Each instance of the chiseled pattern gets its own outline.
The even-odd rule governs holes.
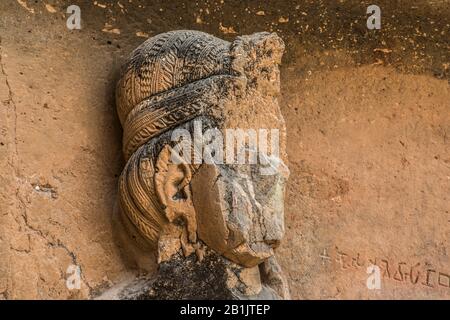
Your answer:
[[[179,30],[161,34],[147,40],[132,53],[116,89],[117,99],[117,107],[120,119],[123,124],[131,110],[144,100],[156,94],[163,92],[215,75],[229,73],[229,55],[230,43],[205,33],[196,31],[185,31]]]
[[[277,299],[289,299],[290,295],[286,280],[274,256],[274,250],[279,244],[284,233],[283,206],[284,184],[287,178],[281,165],[276,167],[271,186],[267,188],[266,178],[250,174],[259,167],[245,165],[239,170],[234,166],[191,164],[171,165],[172,146],[177,143],[170,139],[174,129],[188,129],[195,134],[193,119],[203,119],[201,131],[213,124],[223,129],[253,126],[283,128],[284,123],[280,115],[277,97],[280,88],[278,67],[284,50],[284,43],[277,35],[265,32],[236,38],[231,44],[207,34],[195,31],[175,31],[156,36],[148,40],[133,52],[117,85],[117,108],[124,131],[123,150],[127,162],[119,180],[119,197],[123,224],[135,240],[157,248],[157,258],[160,269],[155,281],[148,284],[158,292],[158,296],[144,298],[161,298],[175,287],[182,297],[198,296],[199,277],[204,279],[219,275],[224,282],[221,287],[230,297],[250,299],[255,297]],[[203,270],[209,258],[216,264],[215,270]],[[176,272],[186,281],[173,281]],[[199,261],[202,268],[195,263],[189,268],[189,261]],[[183,273],[191,273],[197,276],[186,278]],[[243,183],[248,187],[234,190]],[[137,284],[138,292],[142,293],[141,284]],[[260,191],[259,200],[253,190]],[[181,254],[185,258],[177,262]],[[197,153],[195,146],[190,152]]]
[[[125,67],[116,89],[117,110],[124,129],[123,150],[127,163],[119,180],[119,194],[121,208],[132,223],[146,239],[154,244],[158,239],[158,234],[164,221],[161,205],[152,195],[155,188],[151,179],[155,171],[152,161],[146,161],[145,152],[145,145],[152,138],[162,133],[202,114],[214,107],[220,91],[230,72],[230,43],[202,32],[181,30],[164,33],[151,38],[135,49]]]

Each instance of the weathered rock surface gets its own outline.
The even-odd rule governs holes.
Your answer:
[[[124,165],[121,140],[122,129],[115,110],[113,93],[119,70],[127,55],[143,41],[142,34],[150,36],[174,29],[199,29],[231,42],[237,34],[250,34],[259,30],[276,31],[287,44],[282,67],[281,109],[287,124],[287,149],[291,174],[287,186],[285,239],[276,252],[290,284],[293,299],[324,298],[330,299],[363,298],[450,298],[445,276],[450,274],[448,246],[449,232],[448,212],[449,176],[449,100],[448,2],[412,0],[401,6],[392,1],[377,1],[385,13],[381,32],[372,33],[366,30],[365,4],[360,2],[288,1],[250,5],[242,1],[176,2],[159,0],[122,2],[124,13],[116,2],[81,3],[82,30],[68,31],[65,10],[73,1],[51,1],[56,13],[49,12],[43,2],[26,1],[33,14],[14,0],[0,1],[1,59],[0,96],[0,297],[42,299],[92,298],[144,269],[156,273],[155,254],[144,257],[141,266],[123,257],[111,224],[111,217],[117,198],[117,181]],[[384,259],[389,262],[389,273],[383,272],[382,290],[367,290],[367,264],[376,259],[386,271]],[[73,264],[81,266],[82,281],[80,291],[66,288],[67,267]],[[241,117],[244,122],[257,115]]]
[[[207,297],[208,292],[200,294],[208,278],[202,280],[201,273],[209,267],[209,274],[229,278],[233,268],[223,268],[222,263],[228,260],[241,267],[237,281],[218,282],[218,293],[236,291],[244,297],[258,296],[266,285],[273,285],[273,296],[286,298],[290,297],[287,283],[274,256],[274,249],[279,245],[284,233],[284,190],[289,171],[280,156],[285,158],[285,126],[277,100],[280,88],[279,67],[285,44],[276,34],[264,32],[238,37],[231,43],[202,32],[189,30],[177,30],[151,37],[133,51],[123,69],[116,91],[117,110],[124,129],[123,148],[126,164],[119,180],[119,207],[121,219],[133,240],[137,240],[136,231],[148,247],[157,248],[160,267],[156,281],[151,284],[154,297]],[[223,262],[199,267],[194,271],[200,276],[186,276],[187,282],[171,277],[170,273],[181,274],[183,260],[175,257],[188,257],[195,253],[201,266],[204,262],[205,250],[214,250]],[[248,114],[255,114],[257,109],[265,118],[256,117],[242,126],[240,118]],[[280,155],[280,130],[282,134],[283,149]],[[253,150],[255,158],[250,160],[251,154],[242,150]],[[265,265],[262,275],[258,270]],[[238,154],[244,152],[241,161]],[[246,279],[242,275],[253,275]],[[251,132],[256,138],[251,140]],[[238,288],[243,285],[249,288]]]
[[[96,299],[148,300],[187,299],[218,299],[222,300],[251,299],[280,299],[279,295],[267,285],[260,286],[259,272],[257,268],[253,270],[244,269],[232,263],[212,251],[208,250],[205,254],[204,258],[200,263],[195,256],[184,257],[182,253],[177,255],[170,260],[160,264],[158,272],[154,275],[130,279],[111,288]]]

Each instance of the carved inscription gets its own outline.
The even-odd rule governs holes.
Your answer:
[[[365,273],[366,268],[371,265],[375,265],[380,268],[382,277],[384,279],[406,284],[414,285],[418,285],[430,288],[439,288],[450,289],[450,272],[436,268],[431,264],[427,262],[417,261],[412,262],[404,260],[398,260],[386,257],[372,256],[365,256],[358,252],[346,250],[337,247],[333,248],[325,248],[320,251],[318,255],[321,261],[321,266],[333,266],[345,271],[353,271],[360,270]]]

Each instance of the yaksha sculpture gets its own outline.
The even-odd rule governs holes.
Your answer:
[[[275,33],[260,33],[238,37],[231,43],[199,31],[174,31],[158,35],[147,40],[132,53],[123,70],[116,89],[117,110],[123,127],[123,150],[126,163],[119,181],[119,204],[122,223],[138,246],[156,250],[159,267],[156,276],[136,281],[121,291],[120,298],[145,299],[259,299],[289,299],[289,292],[284,278],[274,256],[274,250],[279,244],[284,232],[283,207],[284,186],[289,173],[285,163],[285,128],[277,100],[280,88],[279,66],[284,48],[282,40]]]

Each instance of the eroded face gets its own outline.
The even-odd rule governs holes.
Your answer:
[[[193,179],[192,187],[194,204],[197,214],[198,231],[199,238],[212,248],[234,262],[249,267],[254,266],[273,255],[273,249],[278,246],[284,234],[284,191],[289,172],[286,165],[277,157],[271,161],[271,170],[267,172],[267,167],[259,164],[223,165],[203,165]]]

